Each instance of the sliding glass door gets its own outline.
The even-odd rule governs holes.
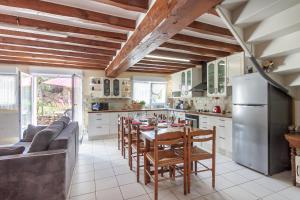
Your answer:
[[[19,87],[20,87],[19,91],[19,95],[20,123],[21,138],[22,138],[22,134],[25,129],[27,128],[28,124],[31,124],[32,122],[32,76],[28,74],[20,72],[19,75]]]
[[[72,119],[73,121],[77,121],[79,125],[79,137],[80,141],[82,139],[83,131],[83,108],[82,101],[83,103],[83,98],[82,91],[83,93],[82,86],[82,78],[79,76],[74,74],[72,77]]]

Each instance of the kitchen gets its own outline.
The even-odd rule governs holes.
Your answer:
[[[75,0],[33,0],[29,2],[24,0],[12,1],[0,1],[1,42],[0,57],[0,93],[5,98],[0,98],[0,157],[0,166],[9,178],[0,183],[0,188],[5,188],[4,198],[14,195],[27,196],[23,199],[149,200],[168,199],[228,200],[257,199],[298,200],[300,193],[300,115],[299,24],[300,3],[296,0],[259,1],[253,0],[141,0],[137,1]],[[61,130],[55,132],[41,151],[33,154],[27,149],[44,141],[35,139],[58,124]],[[36,164],[28,165],[27,159],[39,159],[38,165],[54,161],[45,157],[60,156],[55,160],[58,164],[38,170],[33,170]],[[37,192],[29,193],[23,189],[22,185],[37,188]],[[20,165],[21,159],[24,170],[9,166]],[[7,155],[9,148],[20,150]],[[60,184],[52,184],[59,176]],[[18,172],[25,174],[16,178]],[[32,138],[25,141],[28,135]]]

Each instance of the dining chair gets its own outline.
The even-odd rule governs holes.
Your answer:
[[[130,128],[129,130],[131,119],[128,117],[123,117],[122,123],[121,142],[121,153],[124,159],[126,158],[126,149],[128,149],[129,136]]]
[[[176,177],[171,175],[174,174],[175,166],[183,164],[184,191],[184,195],[187,193],[186,189],[187,189],[186,185],[187,171],[187,145],[186,147],[187,142],[185,130],[183,131],[168,132],[160,134],[158,134],[158,130],[156,128],[155,133],[155,137],[153,147],[153,151],[148,152],[144,154],[144,173],[148,175],[154,182],[154,200],[158,200],[158,182],[168,178],[165,178],[161,180],[158,179],[159,168],[163,169],[165,168],[169,168],[171,177],[167,179],[174,179]],[[176,154],[171,147],[173,145],[177,145],[182,144],[183,151],[183,155]],[[154,170],[154,177],[151,172],[149,164],[153,166]],[[162,150],[161,146],[165,146]],[[146,185],[148,183],[145,181]]]
[[[191,181],[191,174],[193,173],[197,174],[198,172],[211,171],[212,173],[212,187],[215,188],[215,179],[216,147],[216,130],[215,125],[212,130],[199,130],[193,131],[192,129],[188,128],[187,135],[187,148],[188,170],[187,174],[188,176],[187,181],[188,193],[190,193]],[[205,143],[203,142],[211,142],[212,146],[210,150],[200,148],[197,144],[201,143]],[[206,159],[211,159],[212,163],[212,167],[209,167],[199,161],[204,160],[208,160]],[[197,165],[197,163],[201,165],[205,169],[198,170]],[[195,165],[194,170],[192,164],[194,163]]]
[[[121,148],[122,137],[123,125],[123,117],[119,115],[118,116],[118,150],[122,149]]]

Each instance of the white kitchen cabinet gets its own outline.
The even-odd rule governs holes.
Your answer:
[[[109,135],[117,135],[118,131],[118,118],[121,117],[128,117],[128,113],[126,112],[111,112],[109,118],[110,116],[109,129],[110,127]]]
[[[229,156],[233,155],[232,154],[232,119],[230,118],[226,118],[225,121],[225,139],[226,149],[225,147],[226,153]]]
[[[227,86],[232,86],[232,78],[236,76],[239,76],[244,74],[244,65],[245,59],[244,52],[240,52],[235,54],[234,54],[227,57],[227,77],[226,82],[227,80]]]
[[[208,63],[207,66],[207,95],[212,97],[225,96],[226,96],[226,86],[227,88],[226,81],[227,76],[226,78],[227,73],[226,72],[227,69],[226,64],[227,66],[226,60],[228,59],[224,58],[220,58],[220,59]]]
[[[296,182],[299,183],[300,183],[300,156],[296,156],[295,158],[295,162],[296,166],[295,165],[296,175]]]
[[[109,135],[110,125],[110,114],[108,113],[89,113],[88,120],[88,135],[89,139],[98,138],[96,137],[102,136]]]
[[[177,121],[179,118],[181,120],[185,120],[185,112],[175,111],[174,110],[174,115]]]

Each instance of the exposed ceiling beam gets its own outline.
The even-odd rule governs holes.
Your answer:
[[[82,9],[63,5],[37,0],[29,0],[31,1],[25,0],[6,0],[4,1],[0,1],[0,5],[12,7],[17,11],[24,12],[36,13],[38,11],[40,16],[47,16],[52,15],[57,18],[70,20],[74,20],[83,22],[95,22],[107,26],[120,29],[127,30],[135,30],[135,20],[128,19],[110,15],[96,12]]]
[[[181,71],[179,70],[188,69],[185,67],[181,67],[167,66],[163,66],[155,65],[157,66],[144,64],[140,63],[136,63],[138,64],[134,65],[134,67],[145,68],[145,69],[154,68],[165,70],[165,69],[170,70]]]
[[[111,50],[102,49],[87,47],[83,47],[74,45],[60,44],[44,42],[29,40],[23,39],[0,37],[0,43],[17,45],[22,46],[27,46],[35,48],[42,48],[60,50],[64,51],[65,50],[70,51],[87,53],[105,55],[115,56],[115,51]]]
[[[218,17],[220,17],[214,8],[213,8],[211,9],[206,13],[208,13],[214,15]]]
[[[15,38],[24,39],[35,40],[33,41],[49,42],[61,44],[67,44],[81,46],[94,47],[98,47],[102,49],[114,50],[122,48],[120,43],[117,43],[109,42],[93,40],[74,37],[62,37],[45,35],[32,33],[23,32],[8,30],[0,29],[0,36]]]
[[[12,52],[29,52],[35,54],[49,55],[52,56],[52,55],[65,57],[69,57],[70,59],[77,58],[82,58],[93,59],[97,60],[110,61],[112,58],[112,56],[100,55],[93,54],[89,54],[78,52],[61,51],[50,49],[40,49],[29,47],[22,46],[18,46],[7,44],[0,44],[0,49]]]
[[[7,51],[0,49],[0,56],[17,57],[24,57],[34,59],[38,59],[46,61],[64,61],[74,63],[84,63],[89,64],[87,63],[93,64],[109,65],[109,61],[105,61],[92,59],[76,58],[73,58],[61,56],[52,55],[36,54],[29,52],[21,52],[11,51]]]
[[[139,68],[135,69],[131,67],[131,68],[128,69],[129,72],[137,72],[146,73],[161,74],[171,74],[175,72],[169,71],[162,71],[150,69],[146,70],[148,69],[141,69]]]
[[[147,70],[151,69],[161,71],[172,71],[172,72],[174,71],[179,71],[180,69],[178,70],[178,68],[174,68],[158,67],[149,66],[141,65],[135,65],[131,68],[136,69],[147,69],[145,70],[149,69]]]
[[[181,34],[177,34],[170,39],[173,40],[174,40],[182,44],[188,44],[197,45],[200,47],[212,49],[222,51],[230,52],[230,53],[242,51],[242,48],[238,45],[212,40],[201,38],[190,36]]]
[[[143,60],[145,59],[141,60],[141,61],[137,63],[140,64],[148,65],[159,66],[171,66],[175,67],[188,68],[195,67],[195,65],[191,64],[185,64],[173,63],[169,62],[171,63],[156,61]]]
[[[195,65],[200,63],[196,62],[198,63],[194,63],[193,61],[183,62],[185,61],[172,60],[161,58],[145,57],[140,61],[149,61],[153,62],[151,61],[157,62],[155,61],[165,63],[169,64],[167,63],[174,64],[172,63],[179,64],[188,64]]]
[[[190,24],[190,25],[185,28],[187,30],[204,34],[212,35],[216,36],[223,37],[231,39],[235,39],[234,37],[228,29],[221,27],[208,24],[201,22],[195,21]]]
[[[229,55],[231,53],[223,51],[219,51],[215,50],[202,48],[191,46],[178,44],[170,43],[164,43],[157,49],[171,49],[174,51],[183,52],[181,51],[189,52],[189,53],[201,55],[211,57],[224,57]]]
[[[94,37],[97,37],[97,39],[108,41],[123,42],[127,40],[127,35],[122,33],[118,33],[105,31],[95,30],[84,28],[72,26],[61,24],[52,23],[39,20],[30,19],[22,17],[18,17],[7,15],[0,14],[0,21],[1,23],[5,23],[10,25],[14,25],[17,27],[22,28],[32,28],[28,30],[29,31],[34,31],[33,27],[37,30],[53,31],[57,31],[66,34],[73,33],[82,35],[86,35]],[[6,24],[1,24],[4,25]]]
[[[198,17],[220,2],[220,0],[183,0],[179,1],[175,0],[171,0],[167,1],[163,0],[156,0],[139,25],[111,63],[106,70],[106,76],[116,76],[138,62],[149,53],[154,50],[196,19]]]
[[[93,0],[95,1],[110,5],[122,8],[126,10],[134,11],[139,12],[143,12],[143,13],[147,12],[147,11],[149,7],[148,3],[149,4],[148,0]]]
[[[32,65],[41,66],[50,67],[67,68],[85,69],[92,69],[103,70],[104,68],[105,67],[98,65],[100,66],[89,66],[83,65],[85,66],[79,65],[70,64],[58,63],[53,63],[43,62],[37,61],[39,62],[33,61],[25,61],[16,59],[12,60],[8,60],[10,59],[0,57],[0,63],[4,64],[11,64],[28,65]]]
[[[191,60],[198,61],[211,61],[215,59],[214,57],[203,56],[199,55],[185,53],[181,53],[169,51],[161,50],[156,50],[152,52],[149,55],[159,56],[175,58]]]

